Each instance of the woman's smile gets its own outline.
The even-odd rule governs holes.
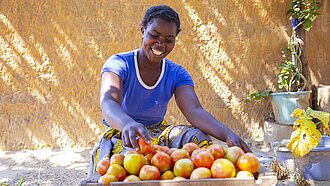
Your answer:
[[[153,48],[151,48],[152,53],[157,56],[160,57],[164,54],[165,51],[161,51]]]

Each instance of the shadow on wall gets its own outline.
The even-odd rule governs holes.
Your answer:
[[[6,6],[11,7],[5,15],[1,9],[1,61],[2,77],[1,86],[1,109],[4,113],[4,122],[0,123],[6,129],[1,136],[1,148],[6,149],[37,148],[49,147],[56,148],[92,145],[96,140],[98,135],[104,130],[100,120],[100,111],[98,102],[99,71],[105,58],[104,58],[95,38],[89,35],[89,29],[77,28],[77,25],[89,28],[91,23],[88,19],[83,19],[84,14],[80,12],[79,17],[64,12],[60,13],[62,9],[54,4],[47,2],[38,6],[32,4],[16,4],[16,2],[7,2],[14,4]],[[70,8],[78,6],[70,5],[65,11],[71,12]],[[72,9],[73,14],[78,13]],[[85,12],[87,17],[90,12]],[[84,22],[79,23],[80,19]]]
[[[201,4],[197,2],[183,2],[182,5],[185,11],[182,15],[188,25],[180,34],[178,43],[179,49],[176,49],[174,58],[179,58],[183,55],[185,60],[184,65],[192,74],[196,83],[195,87],[205,108],[235,131],[245,138],[252,137],[254,140],[262,135],[262,127],[258,124],[262,124],[263,119],[270,111],[270,105],[245,105],[243,102],[245,95],[252,90],[259,90],[269,86],[275,87],[277,65],[274,63],[280,63],[281,58],[280,53],[282,47],[288,37],[285,26],[281,24],[281,20],[285,20],[285,14],[281,11],[286,8],[288,4],[284,2],[269,3],[263,2],[235,2],[231,1],[211,2],[206,1]],[[178,113],[178,110],[171,112]],[[278,49],[278,53],[273,51]],[[272,16],[280,14],[279,16]]]
[[[102,126],[98,91],[100,82],[99,73],[104,61],[112,54],[140,47],[139,24],[147,7],[156,4],[143,2],[131,4],[118,1],[100,1],[93,3],[77,1],[63,2],[54,1],[32,2],[24,2],[6,1],[0,7],[0,67],[1,71],[0,90],[1,128],[6,129],[0,131],[0,149],[10,150],[53,147],[54,148],[83,147],[92,146],[105,128]],[[205,109],[211,112],[215,117],[246,138],[257,139],[261,134],[260,123],[269,110],[267,105],[246,106],[242,101],[247,92],[262,89],[268,85],[274,86],[277,65],[280,61],[280,50],[287,37],[285,26],[280,23],[285,22],[283,10],[287,6],[286,2],[267,3],[263,2],[236,2],[228,0],[219,2],[182,1],[181,3],[175,2],[159,1],[159,3],[166,3],[178,11],[182,21],[183,31],[179,34],[176,47],[169,58],[185,67],[192,75],[196,84],[195,88]],[[168,122],[179,123],[186,122],[172,101],[167,116]]]

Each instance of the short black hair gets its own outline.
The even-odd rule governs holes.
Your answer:
[[[166,5],[156,5],[158,6],[153,6],[147,9],[147,10],[141,23],[141,26],[145,28],[151,23],[152,23],[153,19],[158,18],[160,18],[166,21],[175,23],[177,27],[177,34],[181,31],[180,26],[180,19],[178,13],[170,7]]]

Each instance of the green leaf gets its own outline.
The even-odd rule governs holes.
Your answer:
[[[309,13],[303,17],[305,18],[303,19],[309,19],[309,18],[311,14]]]
[[[297,12],[300,11],[300,8],[296,6],[296,8],[295,6],[293,10]]]
[[[309,31],[312,26],[312,21],[309,19],[305,19],[303,25],[305,30],[308,31]]]
[[[26,177],[22,177],[20,180],[15,186],[22,186],[23,182],[24,184],[25,178]]]
[[[272,92],[271,90],[264,90],[266,91],[255,92],[250,94],[244,98],[244,102],[247,103],[254,101],[256,101],[264,99],[269,96]]]

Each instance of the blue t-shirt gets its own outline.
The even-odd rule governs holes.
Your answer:
[[[163,120],[167,110],[168,103],[173,95],[177,87],[184,85],[189,85],[194,86],[192,78],[188,72],[181,66],[172,62],[167,59],[163,58],[161,73],[155,85],[149,86],[145,84],[140,76],[137,60],[137,50],[129,51],[130,52],[121,53],[111,56],[104,64],[101,74],[104,72],[113,72],[120,76],[123,82],[123,92],[122,109],[131,117],[136,121],[145,125],[146,126],[158,123]]]

